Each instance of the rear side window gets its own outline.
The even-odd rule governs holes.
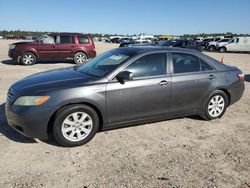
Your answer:
[[[206,71],[210,71],[214,69],[208,64],[207,63],[196,56],[194,55],[182,53],[172,53],[173,63],[174,72],[175,74],[184,73],[195,72]]]
[[[73,44],[74,42],[74,37],[72,36],[60,36],[60,43],[63,44]]]
[[[89,41],[88,37],[84,36],[78,36],[78,40],[79,44],[88,44],[89,42]]]
[[[188,40],[186,43],[186,46],[195,46],[195,41]]]
[[[210,65],[201,59],[200,58],[201,67],[201,71],[210,71],[214,70]]]
[[[132,72],[134,77],[147,77],[152,76],[165,75],[166,73],[166,54],[164,53],[155,53],[157,54],[152,54],[146,55],[136,60],[128,66],[125,70]]]
[[[178,41],[172,46],[177,47],[183,47],[184,45],[183,46],[183,41]]]

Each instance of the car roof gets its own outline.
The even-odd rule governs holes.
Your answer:
[[[144,53],[151,52],[164,51],[169,52],[167,51],[176,52],[186,52],[197,53],[201,53],[196,51],[195,50],[183,48],[174,47],[158,46],[133,46],[131,47],[122,47],[117,49],[121,52],[122,52],[130,54],[133,53]]]
[[[61,33],[51,32],[53,33],[47,33],[45,34],[52,35],[71,35],[69,36],[74,35],[87,35],[89,34],[81,33],[69,33],[65,32]]]

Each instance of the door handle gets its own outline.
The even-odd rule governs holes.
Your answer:
[[[159,83],[160,86],[164,86],[168,84],[169,83],[165,80],[163,80],[160,82]]]
[[[208,78],[211,80],[215,79],[216,77],[214,75],[210,75]]]

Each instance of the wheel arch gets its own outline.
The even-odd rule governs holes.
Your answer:
[[[53,128],[53,121],[54,123],[56,113],[63,108],[67,106],[74,105],[86,105],[94,109],[96,112],[99,118],[99,123],[100,123],[99,127],[99,131],[103,129],[104,122],[103,117],[103,115],[100,109],[95,105],[91,103],[87,102],[72,102],[74,103],[69,103],[65,104],[54,111],[50,118],[48,122],[47,129],[47,133],[50,137],[51,132],[52,134]]]
[[[217,91],[221,91],[225,93],[227,97],[227,106],[229,106],[231,102],[231,95],[229,91],[227,91],[229,90],[223,87],[219,87],[217,88],[216,88],[210,92],[209,91],[208,96],[207,94],[204,100],[205,101],[210,97],[212,97],[210,96],[214,93],[213,92]]]
[[[223,47],[220,47],[220,49],[224,48],[226,53],[228,50],[229,49],[225,46],[221,46]]]
[[[231,102],[231,95],[229,91],[227,89],[223,88],[219,88],[218,90],[220,90],[224,92],[227,96],[227,101],[228,99],[227,103],[228,101],[227,106],[229,106]]]
[[[89,59],[88,55],[85,50],[79,49],[74,52],[74,57],[77,53],[81,52],[85,54],[87,58],[88,59]]]

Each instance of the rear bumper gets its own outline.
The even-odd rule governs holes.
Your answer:
[[[88,53],[88,58],[91,59],[95,57],[96,57],[96,51],[94,50],[90,50]]]
[[[245,88],[244,81],[239,81],[241,82],[238,82],[232,85],[229,90],[230,96],[230,105],[234,104],[236,102],[241,99],[242,96],[244,92]]]
[[[52,109],[44,107],[43,108],[37,107],[31,107],[15,106],[11,105],[8,101],[6,101],[5,108],[7,120],[9,125],[15,130],[25,136],[33,138],[46,139],[48,138],[47,128],[48,126],[50,116],[52,113]]]

